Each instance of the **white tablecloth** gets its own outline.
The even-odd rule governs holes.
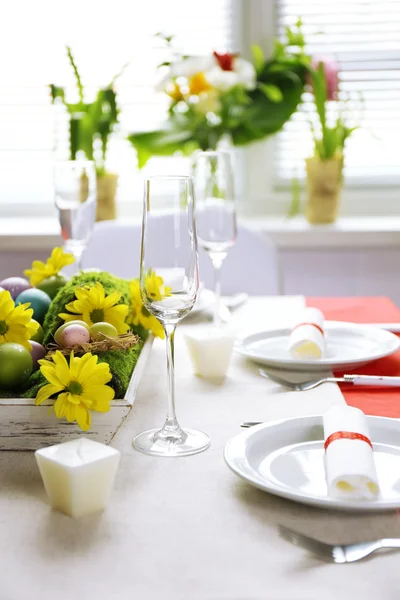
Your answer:
[[[217,385],[194,377],[182,338],[183,329],[196,324],[182,324],[176,343],[177,412],[181,424],[202,429],[211,436],[212,445],[205,453],[178,459],[148,457],[133,450],[130,440],[140,431],[162,424],[166,406],[166,377],[164,344],[155,343],[133,410],[112,443],[124,454],[107,511],[76,521],[49,509],[33,454],[0,452],[0,563],[1,567],[0,600],[72,600],[76,598],[92,600],[184,600],[326,600],[359,598],[363,600],[400,599],[399,552],[386,552],[360,563],[344,565],[325,564],[279,538],[275,524],[281,523],[330,542],[345,542],[400,535],[400,516],[395,513],[359,516],[310,508],[269,495],[251,487],[236,477],[226,466],[223,459],[223,448],[228,439],[240,432],[239,424],[245,420],[266,420],[289,416],[321,413],[333,404],[345,402],[337,386],[330,384],[307,393],[285,393],[274,384],[258,376],[256,368],[235,354],[226,383]],[[303,298],[253,299],[236,314],[241,329],[282,323],[303,305]]]

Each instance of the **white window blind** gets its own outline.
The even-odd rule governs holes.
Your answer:
[[[348,140],[345,153],[345,170],[346,184],[367,185],[376,184],[382,186],[400,183],[400,0],[336,0],[332,3],[319,0],[277,0],[277,33],[282,34],[286,25],[293,24],[301,15],[308,52],[313,55],[332,57],[339,63],[342,97],[347,99],[352,124],[361,126]],[[304,176],[304,159],[313,154],[313,145],[308,122],[308,114],[312,107],[310,94],[304,94],[304,104],[276,138],[275,171],[278,185],[287,183],[295,176]]]
[[[51,205],[53,199],[52,178],[52,162],[58,130],[58,148],[68,149],[67,122],[63,123],[57,108],[51,105],[49,83],[66,87],[69,101],[73,101],[74,80],[65,49],[66,43],[71,47],[90,101],[99,87],[107,85],[126,62],[130,63],[116,85],[121,113],[120,129],[110,144],[108,168],[120,174],[119,199],[133,201],[141,180],[136,165],[135,152],[125,137],[129,132],[156,128],[164,118],[168,99],[163,93],[154,91],[158,77],[156,66],[166,59],[165,46],[154,36],[158,31],[175,36],[175,46],[185,54],[206,54],[214,50],[223,51],[237,50],[234,33],[235,13],[235,0],[203,0],[196,2],[185,0],[114,0],[108,3],[101,0],[16,0],[3,6],[0,27],[1,76],[0,81],[0,211],[23,204]],[[153,159],[161,170],[166,159]]]

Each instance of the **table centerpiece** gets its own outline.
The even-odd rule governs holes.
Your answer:
[[[143,308],[138,279],[128,281],[97,270],[82,271],[68,280],[59,272],[75,259],[60,248],[55,248],[46,263],[36,261],[23,273],[30,279],[8,278],[0,284],[0,449],[30,450],[72,439],[83,432],[85,436],[98,441],[109,443],[127,415],[133,403],[140,378],[154,336],[164,337],[164,333],[160,323]],[[152,271],[147,276],[155,293],[161,293],[164,281]]]

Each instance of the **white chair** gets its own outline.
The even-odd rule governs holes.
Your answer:
[[[252,295],[277,295],[281,292],[277,250],[270,240],[262,234],[239,225],[236,244],[230,249],[222,267],[222,294],[229,295],[242,292],[246,292]],[[132,279],[138,276],[139,270],[141,234],[141,223],[126,223],[118,221],[104,221],[95,224],[93,234],[83,259],[83,268],[98,268],[112,273],[123,278]],[[214,285],[214,275],[211,261],[203,249],[199,249],[200,280],[204,283],[206,288],[213,289]],[[169,216],[162,216],[160,220],[160,236],[162,236],[165,220]],[[165,256],[161,256],[157,266],[163,267]]]

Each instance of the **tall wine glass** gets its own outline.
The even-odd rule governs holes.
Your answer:
[[[64,249],[74,255],[77,270],[81,270],[82,258],[94,226],[96,214],[96,176],[94,163],[90,161],[57,161],[54,166],[54,180],[55,202],[58,212],[62,236],[64,240]]]
[[[206,251],[212,262],[215,276],[214,324],[220,325],[221,268],[228,251],[235,244],[237,232],[234,181],[230,153],[223,151],[206,151],[196,155],[193,167],[195,187],[198,243]]]
[[[166,340],[168,379],[168,402],[166,419],[162,429],[155,429],[139,434],[133,441],[134,447],[144,453],[162,456],[179,456],[192,454],[205,450],[209,445],[208,435],[194,429],[182,429],[177,420],[175,409],[174,366],[174,343],[176,326],[191,310],[196,300],[199,286],[197,242],[195,221],[193,183],[191,177],[159,177],[145,179],[142,232],[140,275],[141,297],[146,310],[160,321],[164,329]],[[154,286],[154,273],[162,278],[163,282],[161,286]]]

